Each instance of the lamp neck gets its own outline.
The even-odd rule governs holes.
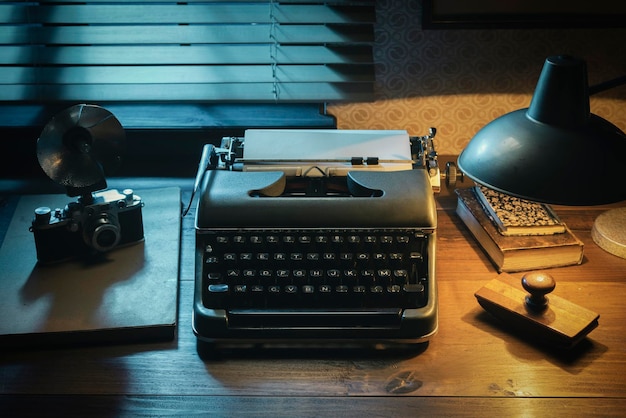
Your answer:
[[[569,128],[587,125],[590,116],[589,93],[586,64],[584,60],[568,56],[553,56],[546,59],[527,113],[529,117],[537,121],[551,125]]]

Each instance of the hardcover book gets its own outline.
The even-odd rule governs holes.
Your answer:
[[[499,272],[510,272],[549,268],[580,264],[583,258],[583,244],[564,224],[564,232],[560,233],[532,235],[505,235],[501,233],[487,214],[477,195],[474,187],[463,189],[457,189],[458,200],[456,212],[463,221],[495,266]]]
[[[482,204],[489,216],[496,225],[500,233],[506,235],[544,235],[565,232],[566,227],[549,205],[523,199],[502,193],[492,189],[482,186],[473,186],[478,199]]]
[[[4,347],[44,347],[75,344],[128,343],[163,340],[170,340],[174,337],[177,319],[178,283],[180,243],[180,189],[175,187],[137,191],[145,203],[143,214],[144,241],[111,251],[96,262],[89,262],[79,258],[48,265],[40,265],[37,261],[33,233],[29,231],[34,209],[44,204],[62,208],[70,199],[64,194],[20,196],[0,249],[0,344]],[[67,242],[57,242],[60,247],[66,246]]]

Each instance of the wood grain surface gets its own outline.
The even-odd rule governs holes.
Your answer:
[[[191,328],[194,247],[193,212],[183,219],[179,304],[179,328],[172,342],[120,345],[0,351],[0,414],[7,411],[42,416],[60,407],[65,416],[82,416],[88,411],[91,416],[147,415],[282,416],[527,416],[620,416],[626,406],[626,261],[603,251],[592,242],[590,232],[594,218],[608,207],[554,207],[561,218],[585,244],[583,264],[550,270],[558,285],[553,293],[600,314],[600,326],[573,350],[563,351],[531,342],[523,335],[513,333],[479,307],[473,293],[499,275],[455,213],[456,196],[445,189],[437,197],[438,221],[437,273],[440,303],[439,333],[428,343],[409,349],[372,350],[354,349],[259,348],[255,347],[232,349],[217,354],[199,352]],[[524,273],[510,275],[518,281]],[[182,179],[181,188],[192,180]],[[190,193],[184,192],[185,205]]]

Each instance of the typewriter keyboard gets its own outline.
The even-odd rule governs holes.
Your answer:
[[[204,232],[198,242],[203,252],[202,263],[203,303],[209,309],[261,309],[318,308],[331,309],[354,308],[419,308],[426,305],[429,285],[427,251],[428,238],[422,231],[414,229],[348,230],[315,230],[221,230]]]

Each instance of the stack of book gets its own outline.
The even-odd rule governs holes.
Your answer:
[[[510,272],[549,268],[580,264],[583,258],[583,244],[558,217],[549,205],[517,198],[479,185],[463,189],[457,189],[458,200],[456,212],[500,272]]]

